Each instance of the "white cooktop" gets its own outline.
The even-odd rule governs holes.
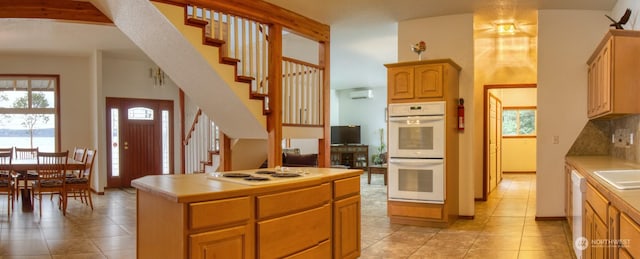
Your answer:
[[[304,168],[278,168],[277,170],[269,169],[258,169],[250,171],[230,172],[221,172],[207,173],[207,179],[233,183],[247,185],[264,185],[295,181],[318,177],[322,174],[315,173],[311,173]],[[284,177],[275,177],[277,176],[286,176]],[[233,176],[235,177],[228,177]]]

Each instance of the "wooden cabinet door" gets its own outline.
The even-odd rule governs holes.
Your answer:
[[[596,215],[592,218],[594,218],[594,222],[593,227],[594,227],[593,234],[594,235],[593,239],[589,239],[589,242],[591,242],[590,247],[592,251],[593,258],[608,258],[607,255],[608,250],[606,244],[598,244],[597,241],[594,245],[593,240],[602,241],[606,241],[608,236],[608,232],[607,225]]]
[[[602,114],[608,112],[612,110],[611,96],[612,92],[611,77],[612,70],[611,57],[611,41],[608,41],[600,53],[599,66],[600,67],[599,71],[598,96],[598,109],[597,114]]]
[[[620,213],[617,208],[613,206],[609,206],[608,219],[608,240],[619,240],[619,225]],[[616,246],[608,246],[608,250],[609,258],[618,258],[618,250]]]
[[[443,65],[439,64],[431,64],[427,65],[416,66],[414,71],[415,75],[415,94],[416,98],[438,98],[443,97]]]
[[[593,209],[591,207],[588,203],[584,203],[583,214],[583,234],[587,241],[589,242],[594,239],[594,222],[595,218]],[[583,258],[588,259],[595,258],[593,252],[592,248],[589,244],[583,252]]]
[[[361,204],[360,195],[358,195],[334,202],[334,231],[333,235],[334,247],[334,258],[358,258],[360,255],[361,246],[360,237],[361,229],[360,214]]]
[[[413,67],[393,67],[388,69],[388,94],[390,100],[395,100],[414,99],[414,71]]]
[[[640,245],[637,244],[638,240],[640,240],[640,226],[632,219],[628,217],[625,213],[621,213],[620,216],[619,240],[623,242],[620,247],[620,253],[619,257],[624,259],[623,252],[630,258],[640,258]]]
[[[229,258],[253,258],[252,248],[253,244],[250,240],[254,240],[249,231],[247,226],[239,226],[236,227],[203,233],[190,235],[189,238],[190,254],[189,258],[198,259]]]
[[[605,113],[611,112],[613,108],[612,103],[612,45],[612,41],[608,41],[600,51],[591,64],[589,64],[588,79],[588,91],[587,108],[588,116],[592,118]]]
[[[589,69],[587,87],[587,116],[591,117],[595,116],[597,111],[598,106],[597,102],[598,86],[598,59],[601,57],[596,57],[595,61],[589,65]]]

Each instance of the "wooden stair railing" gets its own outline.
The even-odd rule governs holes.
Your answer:
[[[262,22],[242,16],[237,13],[216,10],[212,7],[217,4],[208,5],[201,1],[196,5],[190,3],[184,5],[185,11],[185,24],[202,28],[203,32],[203,44],[218,47],[220,63],[235,66],[235,81],[250,84],[250,91],[249,98],[263,100],[263,114],[269,114],[269,89],[271,85],[269,78],[269,36],[269,26],[262,17]],[[287,57],[282,57],[282,85],[273,87],[281,87],[282,97],[282,125],[289,126],[313,126],[322,127],[324,123],[324,89],[327,85],[324,66],[313,64]]]
[[[193,122],[183,141],[183,145],[186,152],[185,155],[185,172],[189,173],[198,172],[204,172],[206,165],[212,165],[213,161],[212,156],[219,153],[219,131],[216,125],[204,114],[203,114],[201,109],[198,109],[194,116]]]
[[[192,124],[183,141],[183,145],[188,145],[192,137],[192,135],[196,129],[196,127],[199,121],[199,119],[202,114],[202,110],[200,109],[199,108],[195,115]]]
[[[283,57],[282,68],[283,73],[282,77],[283,99],[283,125],[292,126],[297,126],[301,125],[308,126],[323,126],[323,105],[324,67],[287,57]]]
[[[263,114],[268,114],[270,112],[268,103],[269,83],[268,77],[269,69],[268,61],[269,57],[268,25],[243,17],[192,5],[186,5],[186,24],[203,28],[203,44],[214,46],[218,47],[220,55],[220,63],[235,66],[236,81],[246,83],[250,85],[250,99],[263,100]]]
[[[149,0],[184,7],[185,12],[185,24],[202,28],[202,44],[218,47],[220,64],[234,65],[235,81],[246,83],[250,86],[249,98],[262,100],[262,109],[267,121],[266,128],[269,133],[269,145],[268,152],[272,166],[277,165],[282,152],[280,145],[282,138],[282,126],[306,126],[322,128],[314,133],[319,139],[319,165],[329,165],[329,106],[329,87],[330,27],[291,11],[264,1],[223,0],[219,1],[191,0]],[[286,72],[287,65],[282,50],[283,33],[285,30],[318,43],[318,50],[312,50],[318,54],[318,65],[306,64],[299,70]],[[293,90],[285,94],[285,83],[287,79],[299,82],[288,86]],[[229,156],[224,152],[220,152],[226,162],[222,163],[227,167]],[[286,104],[290,94],[296,94],[291,99],[294,103]],[[289,116],[289,120],[283,120],[284,116]],[[319,90],[315,90],[315,85],[319,86]],[[286,106],[288,110],[282,110]]]

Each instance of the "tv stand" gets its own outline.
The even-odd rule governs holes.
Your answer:
[[[368,159],[368,145],[356,144],[349,144],[345,145],[331,145],[331,153],[330,157],[332,166],[339,165],[347,166],[349,168],[361,169],[366,170],[369,164]]]

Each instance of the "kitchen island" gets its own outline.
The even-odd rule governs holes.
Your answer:
[[[265,176],[273,181],[249,181],[224,179],[222,173],[146,176],[132,181],[132,185],[137,189],[137,258],[279,258],[283,257],[300,258],[357,258],[360,254],[360,170],[324,168],[291,168],[287,173],[298,173],[303,176],[277,179]],[[274,173],[274,169],[225,172],[226,173],[249,174],[253,177],[262,177],[255,173]]]

